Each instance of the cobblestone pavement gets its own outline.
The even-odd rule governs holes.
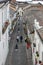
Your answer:
[[[26,44],[23,39],[23,42],[22,43],[18,42],[20,43],[17,43],[16,39],[17,35],[23,35],[23,38],[24,38],[24,35],[23,28],[22,21],[18,22],[21,24],[19,25],[17,24],[12,35],[11,36],[10,44],[8,45],[10,45],[9,48],[9,52],[5,65],[25,65],[32,65],[31,60],[30,58],[28,59],[27,58],[26,48]],[[19,49],[15,49],[15,45],[18,44],[18,48]],[[19,33],[17,32],[18,28],[20,28],[20,32]],[[30,61],[29,64],[28,63],[28,61],[26,60],[29,60]],[[30,56],[31,54],[28,55]],[[28,52],[30,53],[30,51]]]

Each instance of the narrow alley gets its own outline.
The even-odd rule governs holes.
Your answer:
[[[38,1],[34,0],[36,1],[30,0],[0,0],[0,65],[43,65],[43,1]]]
[[[14,31],[11,36],[10,44],[9,47],[10,45],[9,49],[10,47],[9,53],[7,58],[6,63],[5,65],[32,65],[32,62],[31,64],[32,60],[31,53],[31,48],[29,51],[29,56],[28,54],[29,58],[27,59],[26,47],[25,38],[25,36],[23,26],[23,22],[22,21],[24,20],[20,20],[18,21],[17,22],[17,23],[15,27]],[[23,37],[23,42],[21,44],[20,40],[18,43],[16,40],[18,34],[19,36],[22,35]],[[15,47],[17,43],[18,47],[17,51],[15,48]],[[18,33],[18,27],[20,29]],[[18,24],[19,22],[19,26]],[[29,60],[29,64],[28,62]]]

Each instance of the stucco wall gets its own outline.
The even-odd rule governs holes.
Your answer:
[[[5,25],[3,24],[7,19],[7,10],[6,12],[7,6],[5,7],[4,5],[4,7],[0,9],[0,65],[5,65],[5,63],[8,53],[9,49],[8,36],[8,29],[9,31],[8,27],[3,35],[2,33],[2,25]]]

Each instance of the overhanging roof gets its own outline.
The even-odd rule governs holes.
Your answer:
[[[0,3],[6,3],[8,1],[12,1],[10,0],[0,0]]]

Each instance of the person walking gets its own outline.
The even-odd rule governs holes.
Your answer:
[[[19,41],[19,37],[18,35],[16,40],[17,40],[18,43]]]
[[[20,36],[20,42],[22,42],[23,38],[23,36]]]
[[[18,44],[16,44],[15,47],[15,49],[18,49]]]

